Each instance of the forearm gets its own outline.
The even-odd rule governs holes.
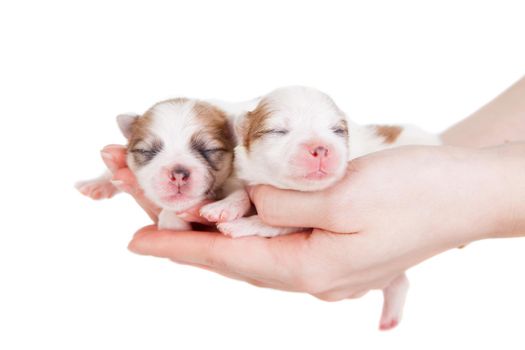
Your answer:
[[[449,249],[482,239],[525,236],[525,142],[518,142],[493,147],[477,149],[461,147],[446,147],[436,148],[437,156],[429,157],[436,165],[431,172],[437,179],[432,179],[434,195],[430,196],[435,198],[429,201],[433,211],[428,216],[433,227],[439,227],[438,233],[434,233],[428,238],[438,251]]]
[[[525,142],[519,142],[486,149],[490,157],[496,165],[494,166],[495,182],[493,185],[499,193],[501,202],[494,204],[499,206],[499,219],[496,217],[496,227],[500,228],[495,230],[491,237],[510,237],[525,236]]]
[[[502,144],[506,142],[525,141],[525,76],[496,98],[467,118],[442,133],[442,139],[445,144],[454,146],[471,147],[487,147]]]

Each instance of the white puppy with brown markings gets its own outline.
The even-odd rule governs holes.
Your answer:
[[[314,89],[303,87],[288,87],[276,90],[262,98],[256,108],[242,116],[236,122],[235,127],[238,139],[238,144],[235,149],[235,164],[238,177],[246,181],[250,185],[265,184],[284,189],[303,191],[315,191],[325,189],[334,184],[344,176],[348,161],[364,154],[401,145],[414,144],[440,144],[439,138],[413,127],[389,126],[361,126],[351,122],[328,95]],[[257,215],[232,221],[218,223],[218,227],[220,231],[233,237],[256,235],[268,237],[300,231],[302,228],[284,227],[274,227],[264,224]],[[396,278],[384,291],[384,303],[380,326],[383,330],[395,327],[400,320],[408,286],[408,282],[404,274]],[[230,200],[227,198],[222,201],[226,209]]]
[[[129,114],[117,116],[117,121],[122,132],[128,140],[127,151],[127,164],[135,176],[146,197],[162,209],[158,222],[158,228],[181,231],[191,229],[190,223],[180,218],[179,213],[198,205],[208,199],[220,199],[228,196],[235,205],[227,210],[218,211],[214,203],[203,206],[200,211],[212,221],[231,220],[244,216],[250,208],[250,200],[238,180],[231,176],[233,171],[233,160],[234,138],[229,121],[231,117],[221,108],[214,104],[194,99],[178,98],[157,103],[142,115]],[[105,175],[100,178],[79,183],[77,187],[82,193],[93,198],[110,197],[118,190],[110,183],[111,176]],[[235,113],[256,104],[256,101],[237,104],[225,105]]]

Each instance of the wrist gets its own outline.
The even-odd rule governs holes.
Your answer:
[[[525,228],[525,143],[517,143],[482,149],[461,148],[451,147],[443,148],[446,159],[444,167],[440,168],[442,176],[448,179],[437,189],[446,193],[442,208],[448,208],[445,219],[439,226],[443,227],[442,243],[451,248],[478,240],[490,238],[506,237],[524,235]]]

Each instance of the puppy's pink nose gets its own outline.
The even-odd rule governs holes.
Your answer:
[[[189,180],[190,176],[190,170],[182,166],[177,166],[170,172],[169,176],[171,181],[176,183],[179,184],[183,184],[187,182]]]
[[[323,146],[318,146],[316,147],[311,147],[309,150],[310,154],[315,158],[320,157],[320,158],[328,156],[328,148],[327,148]]]

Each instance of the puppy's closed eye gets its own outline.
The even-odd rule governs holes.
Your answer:
[[[213,148],[203,149],[204,152],[209,153],[225,152],[229,151],[227,149],[218,147],[219,148]]]
[[[192,149],[203,158],[206,162],[213,170],[218,171],[218,165],[228,151],[229,150],[223,147],[219,147],[212,145],[210,145],[208,141],[204,140],[205,139],[194,138],[191,143]]]
[[[203,148],[205,149],[200,149],[198,150],[203,156],[208,157],[218,156],[228,151],[224,148],[207,148],[209,149]]]
[[[333,133],[339,136],[346,137],[348,134],[348,129],[347,122],[343,120],[343,121],[332,127],[332,129]]]
[[[347,134],[347,130],[342,128],[337,127],[333,127],[335,128],[332,128],[332,130],[336,135],[340,135],[343,136]]]
[[[158,142],[153,143],[151,146],[143,142],[139,142],[136,146],[132,148],[129,152],[133,154],[138,164],[144,164],[150,161],[161,151],[163,147],[162,143]]]
[[[283,129],[267,129],[259,132],[260,135],[285,135],[289,133],[289,130]]]

